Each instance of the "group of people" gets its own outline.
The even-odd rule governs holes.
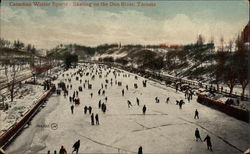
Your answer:
[[[204,142],[206,141],[207,145],[207,149],[212,151],[212,147],[211,138],[208,134],[204,139],[204,140],[201,139],[200,134],[198,128],[196,128],[195,133],[196,142],[197,141],[201,140],[199,141]]]
[[[87,112],[91,115],[90,117],[91,121],[91,125],[99,125],[99,116],[96,112],[96,114],[92,113],[92,108],[90,105],[89,107],[85,105],[84,108],[84,114],[87,114]],[[97,92],[99,96],[101,95],[105,95],[105,89],[108,89],[107,86],[108,82],[112,85],[112,78],[110,81],[106,79],[105,82],[107,83],[105,84],[101,83],[101,87]],[[104,113],[105,113],[107,109],[107,105],[106,107],[108,97],[106,96],[105,98],[105,102],[101,102],[103,101],[101,99],[98,104],[98,108]],[[205,139],[202,141],[207,142],[208,149],[212,151],[212,147],[211,140],[210,136],[207,135]],[[78,97],[78,92],[77,90],[73,92],[73,96],[72,97],[70,96],[69,98],[70,102],[75,102]],[[192,100],[193,92],[189,90],[188,90],[186,91],[185,92],[185,98],[189,100],[188,101]],[[80,145],[80,140],[73,145],[74,150],[72,151],[77,153],[79,153],[78,152]],[[200,136],[198,128],[197,128],[195,132],[196,141],[200,140],[201,142],[202,140]],[[176,105],[179,105],[179,108],[182,109],[182,105],[186,103],[182,100],[178,101],[177,99],[176,101]],[[59,152],[59,154],[65,154],[67,153],[66,149],[62,146]],[[142,110],[142,114],[145,115],[147,110],[147,109],[146,105],[143,105]],[[194,119],[199,119],[199,113],[197,109],[196,108]],[[125,88],[128,92],[128,86],[127,84],[123,90],[122,88],[122,96],[126,95],[125,94]],[[139,98],[136,97],[136,102],[137,106],[140,106],[140,102]],[[132,104],[130,100],[127,101],[128,107],[128,108],[132,107]],[[138,150],[138,154],[143,154],[141,145]],[[148,80],[143,80],[142,85],[143,83],[143,87],[146,87],[147,81]],[[160,99],[157,97],[155,97],[155,101],[156,103],[160,103]],[[71,108],[71,112],[73,115],[74,111],[74,106],[72,103]],[[120,75],[114,71],[113,72],[115,78]],[[166,103],[169,103],[171,97],[167,97],[166,99]],[[85,84],[89,84],[89,80],[85,80],[84,87],[85,89]],[[116,85],[117,83],[119,87],[123,84],[119,81],[119,85],[116,79]],[[90,95],[91,99],[93,96],[93,92],[91,92]],[[102,76],[99,71],[99,78],[103,77]],[[107,75],[112,72],[110,71],[105,75],[107,78]],[[96,79],[92,75],[92,80]],[[134,78],[138,80],[138,77]],[[71,79],[67,81],[71,82]],[[178,86],[176,88],[178,91]],[[81,84],[82,80],[80,80]],[[81,73],[81,70],[80,72],[77,73]],[[90,75],[91,73],[87,74]]]
[[[72,154],[74,153],[78,154],[80,146],[80,140],[79,140],[75,142],[72,147],[73,149]],[[63,154],[67,154],[67,152],[66,148],[62,145],[59,151],[59,153],[56,152],[58,151],[54,150],[54,153],[53,154]],[[52,154],[51,152],[52,151],[48,150],[47,154]]]

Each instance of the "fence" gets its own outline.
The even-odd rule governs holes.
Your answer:
[[[196,93],[198,97],[197,100],[198,103],[205,105],[212,108],[220,111],[227,114],[228,115],[236,118],[243,121],[248,122],[249,122],[249,111],[247,109],[243,109],[237,106],[230,105],[226,104],[221,101],[210,98],[205,95],[198,93]]]
[[[55,87],[52,87],[51,89],[44,94],[41,98],[36,101],[35,106],[26,112],[21,120],[11,126],[5,133],[0,136],[0,146],[1,148],[5,148],[9,143],[11,140],[15,138],[15,137],[22,129],[31,119],[37,112],[41,106],[45,102],[47,98],[53,94],[55,90]]]

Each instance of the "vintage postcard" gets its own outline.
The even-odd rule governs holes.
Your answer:
[[[244,0],[0,0],[0,154],[188,154],[250,154],[250,124],[249,61],[250,48],[249,29],[249,0]]]

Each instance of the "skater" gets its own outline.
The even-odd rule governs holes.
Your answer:
[[[73,148],[72,146],[73,150],[72,153],[76,151],[76,154],[78,154],[79,149],[80,145],[80,140],[78,140],[78,141],[74,143]]]
[[[213,151],[212,149],[212,145],[210,136],[207,135],[205,139],[204,138],[204,142],[207,141],[207,149]]]
[[[136,99],[138,107],[140,105],[139,100],[137,97]]]
[[[129,109],[131,105],[132,106],[131,102],[129,100],[127,101],[128,103],[128,107]]]
[[[93,93],[90,94],[92,99],[93,96]]]
[[[195,133],[196,141],[198,141],[198,138],[202,143],[202,140],[200,136],[200,134],[198,128],[196,128]]]
[[[88,109],[88,107],[86,106],[84,106],[84,114],[86,114]]]
[[[146,106],[144,105],[142,110],[144,115],[145,115],[146,111]]]
[[[186,103],[182,100],[180,100],[179,103],[179,109],[182,109],[182,105]]]
[[[197,119],[195,118],[199,119],[199,113],[197,109],[196,108],[195,113],[194,119]]]
[[[99,110],[101,107],[101,100],[99,100],[99,105],[98,103]]]
[[[92,112],[92,107],[90,105],[88,109],[89,110],[89,114],[93,113]]]
[[[69,101],[72,102],[72,98],[73,97],[69,96]]]
[[[141,145],[138,150],[138,154],[143,154],[142,147]]]
[[[106,96],[105,99],[106,103],[108,99]]]
[[[59,152],[59,154],[67,154],[67,152],[65,148],[63,147],[65,146],[61,146],[61,148]]]
[[[47,154],[50,154],[50,150],[48,150]],[[2,153],[0,153],[0,154],[4,154]]]
[[[71,105],[71,113],[73,114],[74,109],[74,105]]]
[[[126,90],[128,90],[128,85],[126,85]]]
[[[122,91],[122,96],[124,96],[124,88]]]
[[[99,125],[99,118],[98,114],[95,115],[96,125]]]
[[[106,104],[104,104],[103,107],[103,113],[107,112],[106,111]]]
[[[208,134],[204,140],[204,143],[206,140],[207,144],[207,149],[212,151],[212,148],[211,139],[209,135]]]
[[[57,152],[58,151],[54,150],[54,154],[57,154]]]
[[[94,114],[92,112],[91,117],[91,125],[94,125]]]
[[[167,97],[166,101],[167,105],[169,103],[169,99],[171,98]]]

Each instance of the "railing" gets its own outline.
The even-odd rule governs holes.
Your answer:
[[[15,138],[15,137],[22,129],[31,119],[38,111],[41,106],[45,102],[47,98],[53,94],[55,90],[55,87],[53,87],[48,91],[39,99],[38,99],[33,107],[25,113],[22,119],[14,124],[4,133],[0,136],[0,146],[1,148],[5,148],[10,142],[11,140]]]
[[[207,97],[207,96],[200,93],[196,93],[198,97],[197,100],[198,103],[205,105],[212,108],[220,111],[227,114],[228,115],[236,118],[243,121],[248,122],[249,122],[249,111],[246,109],[241,108],[238,106],[230,105],[226,104],[223,102],[219,100],[217,100]]]

